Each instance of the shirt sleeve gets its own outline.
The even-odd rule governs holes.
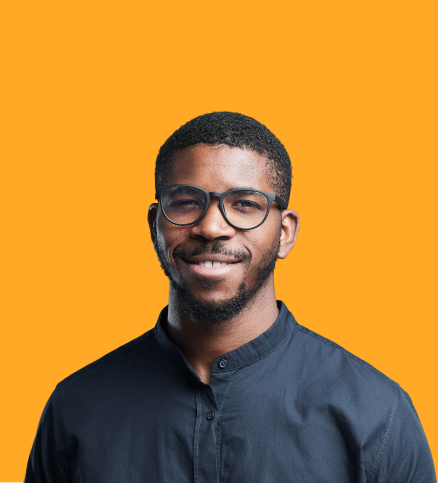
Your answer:
[[[400,388],[401,393],[398,408],[393,421],[389,426],[385,440],[381,449],[381,457],[373,481],[377,483],[436,483],[437,481],[431,453],[425,434],[416,411],[408,394]]]
[[[49,399],[43,411],[38,427],[36,436],[30,453],[24,483],[67,483],[70,481],[65,470],[61,464],[58,451],[56,439],[55,419],[54,408],[55,390]]]

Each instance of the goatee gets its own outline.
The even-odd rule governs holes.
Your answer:
[[[159,261],[164,272],[169,279],[170,287],[173,292],[179,311],[189,316],[192,320],[199,321],[203,320],[214,323],[230,320],[241,312],[260,289],[274,270],[280,246],[280,238],[277,244],[265,255],[263,263],[258,266],[256,284],[249,289],[245,281],[241,283],[236,294],[231,298],[217,302],[200,300],[190,290],[187,284],[175,281],[171,274],[170,263],[166,260],[164,251],[157,242],[156,249]],[[173,252],[174,258],[189,258],[196,255],[205,254],[220,254],[244,261],[250,261],[250,254],[245,252],[228,251],[222,241],[217,241],[212,244],[206,243],[197,247],[189,253],[178,249]],[[205,288],[212,290],[212,283],[207,280],[203,282]]]

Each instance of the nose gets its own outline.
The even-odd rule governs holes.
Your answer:
[[[202,238],[207,240],[222,239],[228,239],[234,236],[236,231],[224,218],[220,210],[218,199],[211,199],[210,204],[205,214],[197,223],[192,226],[191,231],[192,236],[196,238]]]

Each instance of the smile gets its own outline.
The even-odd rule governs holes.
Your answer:
[[[190,272],[196,276],[207,277],[222,277],[233,271],[239,265],[240,265],[239,261],[230,261],[208,260],[195,260],[191,261],[182,259],[187,265]]]
[[[200,266],[212,268],[218,268],[222,266],[227,266],[228,264],[227,262],[223,262],[204,260],[206,261],[201,261],[197,262]]]

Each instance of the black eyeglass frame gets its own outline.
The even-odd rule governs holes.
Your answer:
[[[287,209],[287,203],[275,194],[266,192],[252,188],[235,188],[222,193],[216,192],[208,192],[197,186],[185,184],[172,184],[174,185],[162,186],[157,186],[155,197],[158,201],[162,212],[167,220],[173,224],[180,226],[188,226],[197,223],[205,214],[210,204],[211,197],[219,197],[219,207],[222,214],[227,223],[236,229],[245,230],[249,230],[254,229],[262,225],[269,215],[271,205],[274,200],[282,209]],[[237,191],[253,191],[264,195],[268,201],[268,206],[264,219],[257,225],[250,228],[244,228],[237,226],[230,222],[227,216],[223,205],[223,201],[226,195],[232,192],[236,192]],[[206,198],[206,204],[202,213],[197,219],[192,222],[184,224],[176,223],[169,218],[163,208],[161,199],[163,192],[172,187],[184,187],[197,189],[205,194]]]

